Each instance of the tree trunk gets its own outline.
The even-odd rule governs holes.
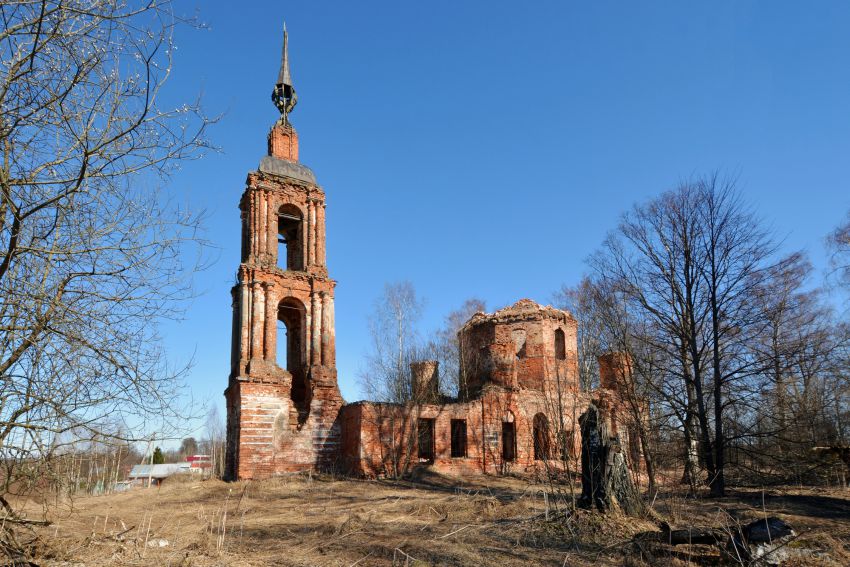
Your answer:
[[[684,468],[682,484],[687,484],[689,488],[689,493],[694,494],[698,483],[699,457],[699,450],[696,442],[695,425],[696,406],[695,399],[696,395],[692,379],[690,375],[690,368],[688,360],[688,352],[683,338],[679,348],[679,360],[682,367],[682,373],[687,395],[685,413],[683,422],[684,442]]]
[[[714,453],[713,457],[714,469],[709,485],[712,497],[721,497],[725,495],[725,478],[724,474],[725,458],[725,436],[723,430],[723,410],[722,387],[723,380],[721,367],[720,340],[720,308],[718,304],[717,289],[718,285],[716,276],[717,268],[714,255],[715,251],[713,246],[710,251],[711,281],[710,295],[712,328],[712,360],[715,433],[714,444]]]
[[[654,459],[650,445],[648,430],[641,424],[638,428],[638,435],[640,442],[648,480],[648,491],[650,499],[654,498],[657,493],[655,466]]]
[[[602,414],[595,404],[591,403],[585,412],[579,419],[582,437],[581,459],[582,463],[582,493],[579,503],[579,507],[590,508],[595,505],[600,511],[620,511],[630,516],[642,515],[645,511],[645,506],[631,479],[626,454],[622,449],[616,436],[611,436]]]

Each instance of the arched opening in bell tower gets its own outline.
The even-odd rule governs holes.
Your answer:
[[[295,205],[288,204],[282,206],[278,212],[278,243],[277,260],[278,266],[286,270],[299,271],[304,271],[303,250],[303,216],[301,210]]]
[[[310,399],[310,390],[307,383],[306,368],[305,334],[306,324],[306,309],[302,302],[292,297],[287,297],[278,304],[278,319],[279,323],[277,355],[278,366],[284,366],[292,377],[291,398],[299,414],[299,422],[303,422],[309,409]]]

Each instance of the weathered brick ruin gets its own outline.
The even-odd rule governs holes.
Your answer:
[[[525,299],[491,314],[477,313],[459,332],[462,383],[457,400],[440,396],[437,362],[423,361],[411,365],[413,401],[404,405],[363,401],[345,405],[338,388],[335,362],[334,289],[336,282],[328,277],[325,249],[325,195],[311,170],[298,162],[298,135],[287,119],[296,99],[289,72],[285,31],[283,59],[273,99],[282,114],[268,136],[268,155],[261,160],[258,170],[250,173],[239,205],[242,222],[242,255],[233,294],[233,334],[229,385],[225,392],[227,407],[227,476],[232,479],[261,478],[294,471],[332,469],[362,476],[377,476],[425,466],[453,474],[527,472],[545,465],[558,466],[563,457],[575,456],[579,449],[578,418],[592,399],[608,412],[611,428],[627,444],[627,420],[618,386],[631,370],[628,358],[615,354],[600,358],[601,388],[593,392],[579,391],[575,318],[566,312]],[[278,340],[285,341],[286,360],[277,360]],[[285,336],[277,336],[278,321],[285,327]]]
[[[404,405],[363,401],[343,406],[341,412],[343,439],[340,463],[347,472],[367,477],[403,472],[424,464],[439,471],[459,474],[473,472],[486,473],[529,472],[541,467],[561,467],[561,457],[576,458],[580,450],[578,418],[592,400],[611,416],[610,430],[622,438],[628,437],[628,418],[618,394],[622,371],[628,371],[627,358],[611,354],[600,359],[606,387],[589,393],[579,391],[576,330],[578,324],[568,312],[523,299],[513,305],[490,314],[477,313],[460,329],[461,374],[464,378],[457,401],[439,397],[436,362],[417,363],[412,370],[414,401]]]
[[[285,46],[280,77],[273,97],[282,111],[281,119],[272,128],[268,138],[268,155],[262,159],[258,170],[249,174],[246,188],[239,205],[242,223],[241,262],[233,290],[233,330],[230,380],[225,395],[227,403],[227,475],[231,478],[258,478],[278,473],[331,466],[337,458],[339,438],[338,414],[343,402],[337,385],[334,326],[334,281],[329,278],[325,260],[325,195],[310,169],[298,163],[298,137],[293,127],[288,123],[287,114],[296,100],[291,84]],[[286,342],[286,360],[276,360],[278,338]],[[277,337],[278,320],[285,325],[285,336]]]

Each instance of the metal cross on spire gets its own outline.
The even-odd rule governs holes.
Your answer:
[[[292,81],[290,73],[288,57],[288,36],[285,23],[284,22],[283,33],[283,45],[280,68],[278,78],[272,94],[272,101],[281,113],[281,123],[287,124],[287,116],[294,108],[297,102],[297,96]]]

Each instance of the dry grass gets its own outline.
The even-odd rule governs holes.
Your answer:
[[[647,564],[634,555],[630,540],[635,533],[656,528],[651,522],[585,512],[569,517],[559,514],[550,498],[548,520],[540,485],[521,480],[489,477],[467,481],[430,476],[415,482],[371,482],[322,478],[294,477],[258,482],[170,481],[160,489],[138,489],[122,494],[78,499],[53,515],[54,525],[42,530],[41,562],[45,565],[164,565],[187,566],[238,565],[348,566],[413,565],[636,565]],[[781,493],[741,492],[721,501],[684,499],[674,495],[659,498],[655,507],[677,524],[718,525],[719,520],[755,518],[764,513],[782,516],[802,534],[800,539],[826,549],[826,564],[843,564],[842,550],[850,541],[850,493],[822,494],[799,491]]]

